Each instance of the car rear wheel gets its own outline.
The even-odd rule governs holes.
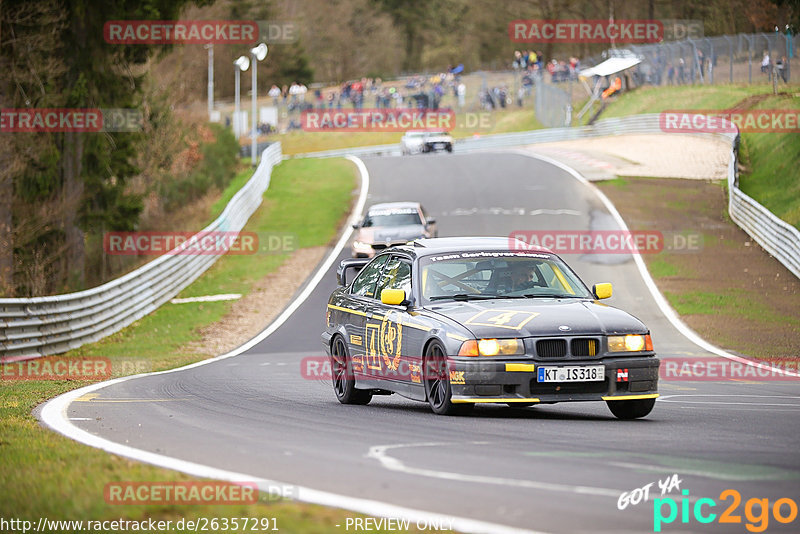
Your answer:
[[[617,418],[625,420],[635,419],[647,416],[652,410],[656,401],[655,397],[650,399],[622,400],[612,400],[606,401],[610,410]]]
[[[345,342],[341,337],[337,336],[332,343],[331,352],[331,366],[333,386],[336,396],[340,403],[345,404],[365,405],[370,402],[372,395],[371,391],[356,389],[352,369],[352,365]]]
[[[426,396],[433,412],[439,415],[455,415],[468,413],[473,408],[475,404],[453,404],[446,355],[443,347],[439,342],[435,341],[428,345],[425,352],[423,366],[423,374]]]

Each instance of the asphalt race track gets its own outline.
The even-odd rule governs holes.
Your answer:
[[[743,499],[732,515],[741,517],[741,523],[701,524],[689,513],[689,523],[664,524],[662,532],[746,532],[745,503],[751,498],[769,498],[769,506],[782,497],[800,502],[800,384],[795,381],[661,382],[661,398],[648,418],[630,422],[615,420],[604,403],[571,403],[522,408],[478,406],[471,417],[434,416],[426,405],[397,397],[377,397],[367,406],[339,405],[328,381],[310,380],[301,376],[300,359],[324,354],[320,339],[327,299],[336,282],[333,267],[315,291],[278,330],[242,355],[176,372],[142,377],[111,385],[71,404],[66,412],[74,425],[103,438],[143,450],[266,479],[448,515],[544,532],[653,532],[653,497],[661,497],[657,482],[677,472],[692,508],[701,496],[715,500],[717,517],[733,502],[720,500],[722,490],[736,489]],[[593,190],[549,163],[511,152],[365,159],[370,175],[369,203],[418,199],[438,221],[440,235],[508,235],[511,231],[531,229],[613,229],[616,224]],[[564,256],[588,284],[607,281],[615,284],[611,304],[634,314],[650,326],[656,350],[661,357],[710,357],[684,337],[660,313],[630,255]],[[618,510],[619,494],[650,484],[650,501]],[[798,532],[800,519],[781,525],[770,513],[767,532]],[[670,493],[680,507],[680,490]]]

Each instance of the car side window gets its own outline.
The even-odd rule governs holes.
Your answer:
[[[351,294],[363,296],[371,298],[376,298],[375,287],[381,272],[381,269],[388,259],[388,255],[383,255],[376,258],[366,266],[362,270],[355,279],[351,288]]]
[[[411,268],[410,264],[398,257],[392,257],[387,263],[377,287],[376,298],[380,298],[380,294],[383,289],[401,289],[405,291],[407,298],[411,293]]]

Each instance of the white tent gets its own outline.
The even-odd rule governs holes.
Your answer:
[[[581,82],[586,89],[591,98],[577,116],[581,118],[592,106],[596,102],[600,100],[601,96],[600,86],[602,81],[605,77],[613,75],[626,70],[635,66],[642,62],[642,59],[629,50],[616,50],[608,52],[613,52],[614,56],[607,59],[596,66],[581,70],[579,74]],[[590,88],[585,79],[597,76],[595,83],[594,88]]]
[[[643,61],[639,58],[635,57],[612,57],[595,66],[580,71],[579,75],[583,77],[600,76],[607,76],[615,74],[637,65]]]

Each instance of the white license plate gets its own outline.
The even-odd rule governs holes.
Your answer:
[[[575,366],[553,367],[538,367],[537,382],[572,382],[595,381],[603,381],[605,378],[605,365],[594,365],[592,366]]]
[[[435,143],[434,146],[436,149],[440,149],[445,147],[445,144],[443,143]]]

